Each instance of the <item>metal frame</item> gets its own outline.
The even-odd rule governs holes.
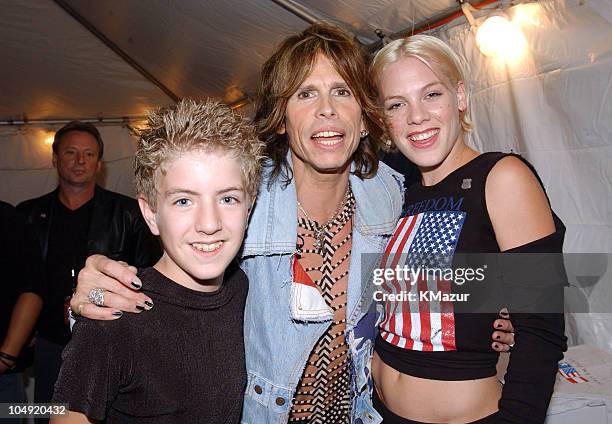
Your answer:
[[[113,51],[141,75],[160,89],[175,102],[179,101],[179,96],[178,96],[124,51],[116,44],[107,37],[96,27],[73,8],[64,0],[52,0],[60,7],[88,30],[93,35]]]
[[[312,10],[294,0],[270,0],[275,3],[296,16],[302,19],[310,24],[325,22],[326,20],[324,17],[315,11]]]
[[[147,120],[147,116],[131,116],[127,117],[99,118],[81,118],[74,119],[68,118],[46,119],[34,119],[30,120],[26,119],[4,120],[0,121],[0,126],[10,126],[14,125],[18,126],[25,125],[53,125],[66,124],[72,121],[77,120],[81,122],[100,124],[128,124],[131,122]]]

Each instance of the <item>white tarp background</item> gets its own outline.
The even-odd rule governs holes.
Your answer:
[[[612,2],[608,0],[546,0],[512,7],[510,13],[524,13],[528,19],[522,28],[532,52],[526,59],[505,68],[482,56],[475,46],[473,35],[465,23],[443,28],[437,32],[471,63],[472,115],[476,125],[473,141],[479,150],[512,150],[523,155],[535,165],[546,187],[554,209],[567,226],[565,250],[569,252],[612,252]],[[55,127],[26,125],[0,128],[0,199],[14,203],[51,191],[56,185],[55,173],[51,166],[51,147],[43,141]],[[135,141],[124,125],[100,125],[100,130],[104,139],[106,168],[104,185],[112,190],[133,196],[131,160]],[[612,321],[609,314],[578,314],[568,318],[568,333],[573,343],[590,343],[612,352]],[[167,104],[168,100],[147,83],[137,82],[141,94],[118,99],[115,94],[107,96],[105,102],[125,101],[127,110],[140,110],[137,104]],[[612,282],[612,273],[609,269],[593,291],[585,294],[593,310],[606,311],[612,303],[609,293]],[[103,80],[95,79],[97,68],[89,65],[84,70],[93,85],[109,81],[109,94],[118,85],[132,85],[130,70],[121,68],[115,72],[104,67]],[[375,10],[376,18],[397,25],[401,13],[387,13],[396,4],[391,1]],[[32,90],[46,90],[36,84],[35,73],[28,69]],[[72,109],[67,111],[71,116],[96,116],[95,109],[82,114]],[[66,96],[88,96],[82,89],[76,93],[67,92]],[[366,14],[359,14],[358,25],[368,20]],[[311,1],[316,5],[323,9],[325,1]],[[16,98],[20,95],[14,91],[9,97]],[[72,38],[69,44],[79,45]],[[93,42],[91,49],[100,47]],[[50,52],[56,46],[48,45]]]

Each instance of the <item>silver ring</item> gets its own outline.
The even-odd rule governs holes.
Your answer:
[[[89,302],[98,306],[104,306],[104,294],[105,290],[101,288],[93,288],[89,293],[88,298]]]

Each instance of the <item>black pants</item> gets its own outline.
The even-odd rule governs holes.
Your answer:
[[[404,418],[395,414],[387,408],[384,404],[380,399],[375,389],[373,391],[373,406],[382,417],[383,419],[383,424],[428,424]],[[498,413],[493,414],[468,424],[494,424],[497,422]]]

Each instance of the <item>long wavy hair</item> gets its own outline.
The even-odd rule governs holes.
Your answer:
[[[319,55],[325,56],[348,85],[362,110],[364,122],[369,136],[361,139],[352,159],[355,166],[354,174],[360,178],[372,178],[378,170],[378,149],[385,146],[381,139],[384,129],[384,121],[377,105],[375,92],[369,78],[365,55],[360,48],[344,30],[334,26],[323,24],[314,24],[299,34],[285,39],[264,65],[261,72],[261,80],[254,121],[260,138],[266,144],[266,155],[272,160],[273,166],[270,176],[269,184],[280,177],[286,185],[292,180],[292,171],[286,159],[289,145],[286,134],[279,134],[279,130],[283,128],[288,100],[295,92],[310,73]]]

